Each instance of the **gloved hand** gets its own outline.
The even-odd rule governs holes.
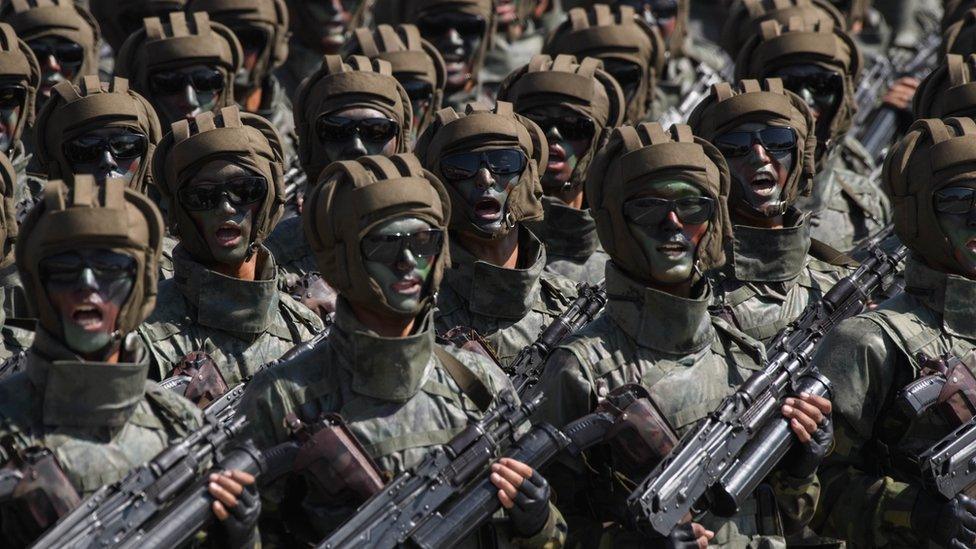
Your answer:
[[[499,489],[498,497],[502,505],[507,511],[516,535],[525,538],[535,535],[544,527],[549,518],[550,511],[549,504],[550,490],[548,482],[537,472],[525,464],[510,458],[503,458],[492,465],[491,481]]]
[[[714,537],[714,533],[697,523],[690,522],[677,525],[665,540],[664,549],[707,549],[708,543]]]
[[[830,417],[832,406],[828,399],[804,393],[796,397],[787,398],[782,409],[782,415],[790,420],[790,426],[800,441],[801,445],[794,445],[784,460],[784,466],[789,476],[802,479],[813,475],[827,454],[833,441],[833,425]]]
[[[261,511],[261,501],[256,489],[254,476],[239,470],[233,470],[210,474],[208,490],[215,500],[212,505],[212,511],[220,522],[227,546],[235,549],[252,546],[255,540],[256,527]]]
[[[951,549],[964,549],[976,547],[976,500],[961,493],[948,502],[940,502],[935,498],[924,493],[919,496],[912,514],[912,525],[915,530],[939,545]]]

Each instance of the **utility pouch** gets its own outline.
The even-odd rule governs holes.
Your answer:
[[[4,488],[0,495],[0,502],[15,515],[21,530],[31,539],[39,535],[80,504],[81,498],[63,471],[57,459],[50,450],[40,447],[32,447],[10,453],[13,457],[0,471],[0,483]]]
[[[976,349],[961,357],[949,356],[945,360],[946,368],[945,377],[946,381],[938,397],[936,410],[954,428],[970,421],[976,414],[976,376],[973,372],[976,368]]]
[[[227,392],[229,388],[216,363],[210,355],[201,351],[195,351],[186,355],[173,369],[167,376],[172,377],[183,375],[188,376],[190,379],[183,396],[202,409]]]
[[[311,426],[301,423],[292,413],[286,419],[293,435],[301,444],[295,459],[293,471],[304,478],[321,501],[338,506],[357,506],[382,489],[385,483],[377,466],[353,433],[349,430],[341,416],[337,414],[324,414]]]
[[[630,478],[638,478],[646,474],[671,452],[678,441],[677,436],[652,400],[646,388],[636,384],[627,384],[614,390],[598,405],[597,410],[608,407],[616,408],[618,412],[617,418],[605,437],[611,449],[615,470]]]

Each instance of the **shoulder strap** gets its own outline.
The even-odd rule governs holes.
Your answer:
[[[904,315],[897,312],[882,309],[874,311],[873,314],[863,316],[878,325],[892,340],[913,367],[917,367],[916,355],[919,350],[938,338],[938,334],[929,329],[918,330],[919,324],[906,319]]]
[[[193,406],[187,401],[186,405],[182,405],[177,399],[183,398],[172,392],[162,388],[153,382],[147,380],[146,393],[146,399],[153,411],[161,414],[164,426],[169,435],[174,438],[181,437],[193,430],[192,417],[187,411]]]
[[[831,265],[849,267],[856,267],[860,264],[848,255],[812,237],[808,254],[818,260]]]
[[[490,407],[494,399],[492,395],[482,380],[450,353],[440,346],[435,344],[433,351],[448,374],[460,388],[463,393],[469,397],[482,412],[486,412]]]

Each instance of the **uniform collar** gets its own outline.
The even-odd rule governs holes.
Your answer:
[[[45,426],[90,427],[120,427],[125,424],[144,397],[149,367],[148,354],[136,334],[128,334],[119,363],[90,362],[82,359],[43,329],[38,329],[26,363],[26,375],[40,396],[41,418]]]
[[[684,298],[650,288],[626,275],[609,260],[606,267],[606,280],[608,296],[607,312],[617,325],[640,346],[677,355],[686,355],[697,352],[710,345],[715,337],[708,311],[708,305],[711,297],[707,284],[701,284],[701,295],[694,298]]]
[[[256,335],[266,332],[276,317],[279,299],[276,270],[273,256],[262,246],[258,252],[258,280],[250,281],[229,277],[207,268],[193,259],[180,245],[173,252],[174,280],[181,293],[192,306],[189,314],[200,325],[217,330]]]
[[[456,239],[451,241],[451,268],[445,271],[444,282],[465,301],[470,312],[488,317],[518,320],[525,316],[537,300],[540,290],[540,277],[546,263],[546,253],[540,241],[527,228],[519,226],[519,256],[530,259],[521,264],[532,263],[526,269],[509,269],[479,260],[457,243]]]
[[[806,263],[805,259],[811,245],[807,216],[787,211],[787,219],[793,218],[792,226],[776,229],[770,229],[739,225],[734,226],[732,243],[731,266],[736,280],[751,282],[784,282],[792,280],[800,275]]]
[[[588,209],[578,209],[567,205],[560,200],[549,197],[543,197],[544,213],[544,220],[538,224],[540,237],[545,245],[548,255],[563,257],[578,261],[585,261],[599,248],[599,242],[595,222]]]
[[[429,377],[433,364],[434,333],[431,310],[417,317],[417,325],[413,334],[400,338],[381,337],[360,323],[345,300],[341,297],[337,302],[335,321],[329,340],[330,344],[342,358],[341,366],[352,375],[352,391],[366,396],[389,401],[404,402],[416,395]]]
[[[976,339],[976,315],[973,315],[973,305],[976,301],[976,281],[954,274],[950,274],[930,268],[915,257],[910,257],[907,262],[905,272],[906,290],[921,301],[924,305],[942,316],[943,329],[950,334],[971,340]]]

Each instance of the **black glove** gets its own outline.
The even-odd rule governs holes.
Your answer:
[[[243,491],[237,498],[237,506],[227,508],[230,515],[227,519],[219,523],[222,527],[222,532],[226,541],[226,546],[234,549],[250,547],[257,541],[256,528],[262,507],[260,498],[255,485],[245,486]]]
[[[806,444],[795,444],[791,449],[785,461],[786,472],[793,478],[804,479],[814,474],[828,453],[834,437],[832,419],[828,415],[821,423],[818,428],[811,436],[811,440]]]
[[[699,549],[698,538],[693,529],[694,524],[690,522],[682,524],[676,526],[665,540],[664,545],[664,549]]]
[[[545,478],[534,470],[532,476],[525,479],[518,488],[513,507],[507,510],[514,530],[518,537],[526,538],[537,534],[545,525],[549,518],[550,510],[549,506],[550,488]]]
[[[939,503],[935,498],[923,493],[919,497],[912,515],[913,525],[918,532],[928,536],[930,540],[944,547],[951,549],[963,549],[976,547],[976,500],[963,494],[958,495],[948,502]]]

